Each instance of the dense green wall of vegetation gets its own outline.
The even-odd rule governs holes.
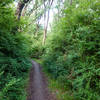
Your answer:
[[[100,1],[98,0],[75,0],[78,2],[73,2],[73,4],[69,6],[65,6],[64,10],[62,10],[62,14],[61,19],[60,17],[58,21],[56,18],[53,24],[51,33],[48,37],[46,47],[46,52],[43,56],[43,62],[46,70],[54,79],[58,80],[59,84],[61,84],[66,91],[71,89],[71,96],[73,96],[75,100],[99,100],[100,98]]]
[[[63,5],[62,1],[58,0],[58,5],[53,9],[57,8],[59,13],[55,14],[53,23],[52,24],[51,30],[47,32],[47,40],[45,41],[45,45],[42,45],[43,36],[44,30],[40,23],[37,23],[45,14],[47,10],[41,8],[43,5],[41,1],[41,6],[37,11],[37,7],[34,11],[36,11],[36,15],[30,16],[31,12],[30,13],[31,8],[26,10],[25,17],[21,16],[19,21],[16,17],[15,13],[15,9],[13,6],[14,0],[1,0],[0,3],[0,100],[26,100],[26,90],[27,76],[29,69],[31,66],[30,60],[29,62],[30,57],[37,59],[41,59],[43,61],[43,65],[45,70],[51,77],[53,79],[62,87],[63,93],[68,93],[69,97],[75,98],[73,99],[68,99],[67,96],[63,100],[100,100],[100,0],[65,0]],[[37,13],[40,14],[41,12],[41,18],[37,18]],[[73,1],[72,4],[69,4],[69,1]],[[29,3],[30,5],[33,6]],[[48,9],[48,4],[47,7]],[[55,85],[57,84],[52,84]]]
[[[12,0],[4,0],[0,1],[0,100],[26,100],[26,94],[25,89],[26,89],[25,85],[27,81],[26,81],[29,68],[31,67],[30,61],[28,60],[29,54],[30,42],[28,37],[27,37],[22,33],[18,30],[20,26],[20,28],[24,29],[23,24],[26,22],[23,20],[18,21],[15,16],[15,12],[14,12],[11,4]]]

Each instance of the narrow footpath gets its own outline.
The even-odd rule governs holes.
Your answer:
[[[32,68],[30,72],[30,76],[28,90],[28,95],[27,100],[56,100],[55,95],[50,92],[48,88],[48,86],[46,78],[41,70],[41,68],[40,64],[39,64],[34,61],[32,61]]]

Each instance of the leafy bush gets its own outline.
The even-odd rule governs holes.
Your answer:
[[[27,73],[29,69],[31,66],[29,59],[28,60],[29,54],[30,42],[29,42],[27,37],[25,37],[25,35],[18,31],[17,27],[22,27],[22,26],[24,22],[22,21],[17,21],[16,16],[15,18],[14,12],[10,6],[12,5],[10,4],[9,3],[13,0],[4,0],[4,2],[1,3],[3,4],[2,6],[0,2],[0,100],[24,100],[26,99],[25,90],[24,92],[26,81]]]
[[[100,75],[100,52],[99,54],[100,48],[100,4],[99,0],[77,0],[77,2],[74,2],[72,6],[70,6],[63,10],[64,16],[61,17],[58,22],[56,20],[53,26],[52,35],[50,35],[48,40],[47,41],[47,47],[46,52],[43,56],[45,69],[50,73],[51,73],[51,76],[60,81],[59,82],[59,83],[65,85],[65,87],[69,88],[70,86],[70,89],[73,93],[75,100],[99,100],[100,98],[100,79],[99,81]],[[78,7],[75,6],[78,4]]]
[[[39,58],[43,55],[44,51],[45,48],[43,47],[42,42],[43,38],[42,40],[43,36],[43,28],[39,23],[38,26],[35,22],[35,24],[28,26],[28,30],[26,30],[26,34],[27,33],[32,37],[30,37],[32,41],[32,45],[30,53],[30,55],[32,58],[41,59]],[[32,21],[32,20],[30,17],[31,20],[29,20],[29,23],[33,22]],[[33,17],[32,16],[32,18],[33,18]]]

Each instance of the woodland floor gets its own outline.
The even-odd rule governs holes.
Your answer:
[[[48,88],[48,84],[47,79],[42,71],[42,69],[40,65],[41,64],[35,63],[37,62],[32,61],[32,68],[30,72],[30,76],[28,90],[28,95],[27,100],[57,100],[54,93],[51,93],[49,89]]]

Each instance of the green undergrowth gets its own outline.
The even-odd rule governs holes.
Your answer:
[[[52,79],[50,79],[49,82],[49,88],[50,88],[52,92],[56,93],[56,95],[58,99],[59,100],[76,100],[72,98],[74,97],[73,96],[69,90],[65,90],[63,86],[56,80]]]
[[[48,86],[51,92],[55,94],[57,99],[60,100],[76,100],[74,99],[73,99],[73,95],[71,91],[69,89],[65,89],[67,88],[62,85],[64,84],[62,84],[57,80],[56,80],[53,78],[51,76],[45,69],[45,66],[43,66],[43,62],[41,62],[41,64],[43,67],[43,71],[45,74],[47,78],[48,76]]]
[[[53,88],[58,84],[62,87],[61,90],[63,89],[66,94],[68,89],[74,98],[74,100],[100,100],[100,1],[98,0],[78,0],[73,2],[72,6],[69,6],[69,7],[65,5],[65,7],[62,11],[62,15],[59,19],[59,20],[55,18],[54,22],[52,26],[52,30],[46,42],[46,51],[44,55],[42,57],[43,61],[43,65],[48,74],[55,80],[54,84],[52,81],[51,83],[53,87]],[[66,97],[65,96],[65,100],[68,98]]]
[[[32,65],[29,59],[30,55],[29,56],[30,48],[31,48],[29,39],[28,35],[24,34],[22,31],[22,29],[25,30],[25,27],[23,27],[25,24],[26,23],[24,19],[21,19],[19,22],[16,18],[15,13],[13,9],[12,7],[11,9],[11,1],[13,2],[13,0],[4,0],[5,1],[1,1],[0,6],[0,100],[26,100],[26,90],[28,79],[27,80],[29,70]]]

